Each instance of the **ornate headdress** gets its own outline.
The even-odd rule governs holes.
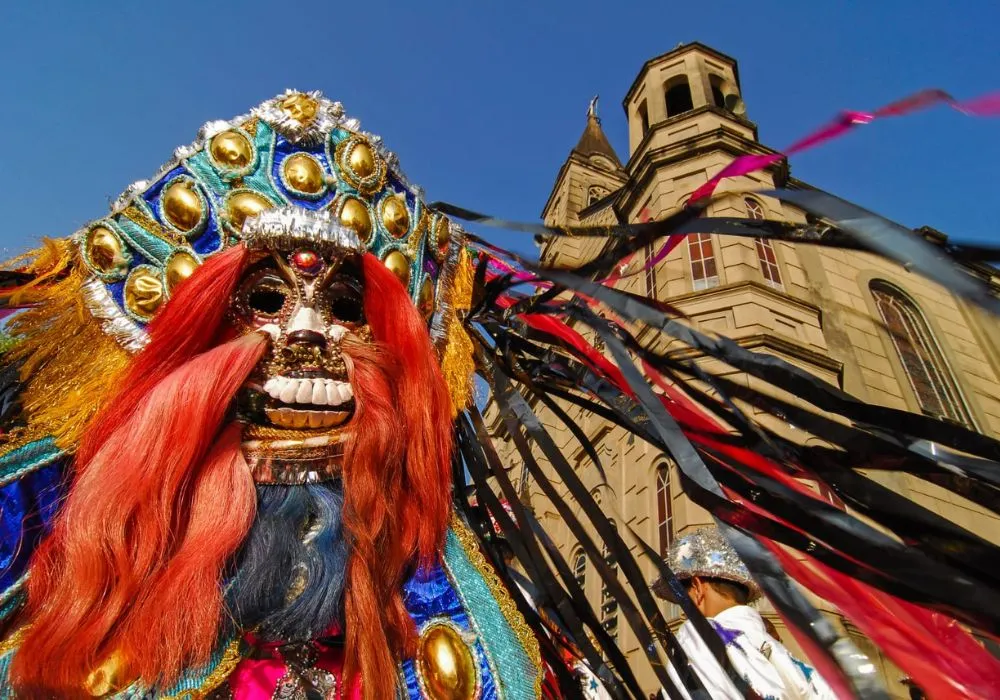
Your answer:
[[[384,147],[380,138],[362,131],[358,120],[346,117],[342,106],[314,92],[289,91],[254,108],[250,115],[204,124],[195,143],[180,148],[151,180],[133,183],[113,204],[109,216],[90,223],[75,236],[91,277],[86,284],[88,306],[106,322],[106,329],[131,350],[143,345],[144,329],[175,288],[207,258],[242,238],[245,221],[263,212],[284,206],[320,213],[309,225],[317,228],[336,223],[355,234],[355,240],[385,263],[406,287],[414,301],[425,313],[450,306],[452,289],[440,286],[441,278],[454,283],[454,269],[465,260],[463,232],[445,216],[428,208],[417,189],[408,183],[394,154]],[[291,210],[283,217],[265,217],[254,230],[295,225]],[[436,322],[436,340],[443,340],[447,321],[442,317]]]

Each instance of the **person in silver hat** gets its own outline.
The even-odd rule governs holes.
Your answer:
[[[716,527],[706,527],[676,539],[668,550],[667,563],[685,587],[691,599],[722,639],[733,668],[761,698],[778,700],[835,699],[835,694],[813,668],[792,656],[778,639],[773,629],[750,604],[761,596],[761,591],[736,553]],[[740,700],[743,696],[734,685],[689,621],[678,630],[677,639],[712,700]],[[677,602],[666,582],[659,578],[653,585],[653,590],[668,601]],[[685,697],[689,697],[673,665],[668,668],[672,680]]]

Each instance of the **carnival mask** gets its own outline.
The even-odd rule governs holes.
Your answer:
[[[272,347],[255,376],[252,389],[263,394],[263,411],[268,423],[281,428],[323,430],[343,425],[352,415],[354,396],[341,344],[350,336],[358,342],[370,341],[370,332],[365,324],[362,297],[363,291],[359,265],[355,256],[338,254],[324,255],[314,248],[302,247],[290,253],[274,251],[248,270],[235,301],[236,313],[248,328],[266,331],[273,339]]]
[[[282,441],[284,462],[314,462],[336,456],[336,451],[317,449],[337,445],[340,427],[349,422],[355,411],[355,390],[350,381],[349,362],[343,346],[371,344],[372,336],[365,319],[363,299],[364,287],[360,261],[362,247],[355,233],[332,221],[328,214],[289,207],[259,215],[246,222],[243,233],[246,244],[258,258],[247,269],[233,299],[232,312],[237,327],[245,332],[264,331],[273,339],[270,348],[246,384],[240,406],[241,417],[249,426],[247,433],[251,439],[269,439],[272,454],[275,439]],[[265,481],[278,480],[273,470],[255,474]],[[250,441],[248,458],[255,462],[255,443]],[[306,481],[321,479],[323,469]]]

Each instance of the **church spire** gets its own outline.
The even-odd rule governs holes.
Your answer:
[[[621,169],[621,162],[608,140],[602,129],[600,119],[597,115],[597,104],[600,96],[595,96],[589,103],[587,114],[587,123],[585,129],[573,151],[581,156],[588,157],[592,155],[599,155],[611,160],[617,169]]]

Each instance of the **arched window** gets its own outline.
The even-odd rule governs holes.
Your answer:
[[[649,130],[650,125],[647,105],[644,100],[638,107],[637,111],[640,121],[641,135],[645,136]]]
[[[755,199],[747,196],[744,200],[748,218],[758,220],[762,220],[766,218],[764,209],[762,204]]]
[[[601,593],[601,624],[608,633],[611,638],[617,642],[618,636],[618,601],[612,594],[610,589],[606,583],[603,583]],[[610,567],[614,575],[617,575],[618,569],[616,558],[604,547],[604,555],[605,563]],[[612,522],[613,527],[616,525]]]
[[[774,288],[779,289],[783,288],[780,272],[774,248],[769,240],[759,238],[754,240],[760,268],[765,282]]]
[[[585,592],[587,567],[587,560],[583,550],[578,548],[574,553],[571,559],[573,575],[578,586]]]
[[[670,469],[667,463],[659,465],[656,471],[656,492],[657,514],[657,525],[660,555],[665,557],[672,538],[672,502],[670,486]]]
[[[712,100],[714,105],[721,108],[725,108],[725,96],[722,89],[723,79],[716,75],[713,74],[709,76]]]
[[[764,280],[767,284],[777,289],[783,289],[780,272],[775,251],[770,241],[766,239],[755,239],[755,246],[760,267]],[[744,202],[748,219],[761,220],[766,218],[765,212],[762,203],[751,197],[745,197]]]
[[[971,417],[962,399],[959,389],[929,328],[919,309],[905,294],[895,287],[881,280],[873,280],[869,286],[881,317],[923,413],[971,425]]]
[[[667,84],[665,88],[665,99],[667,116],[672,117],[684,113],[693,109],[693,103],[690,89],[687,78],[684,75]]]
[[[711,288],[719,284],[719,279],[711,235],[706,233],[689,234],[688,242],[693,289],[697,291]]]
[[[608,190],[599,186],[592,186],[588,188],[587,206],[588,207],[601,200],[609,194]]]
[[[657,265],[652,263],[657,251],[654,250],[653,243],[649,242],[644,247],[645,270],[644,271],[646,294],[649,299],[655,300],[657,297],[657,290],[656,269]]]

